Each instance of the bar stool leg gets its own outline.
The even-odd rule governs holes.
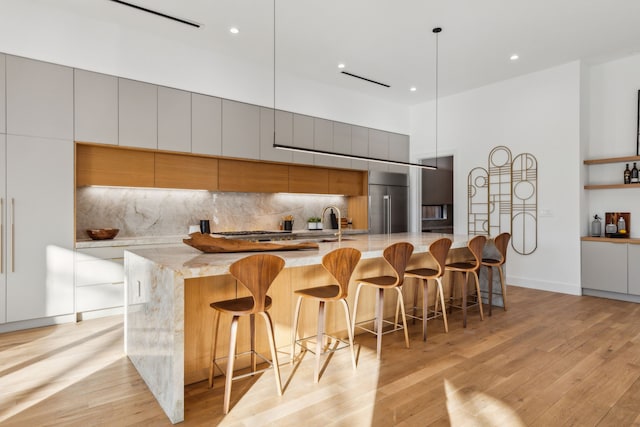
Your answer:
[[[359,283],[356,289],[355,300],[354,305],[354,309],[351,326],[351,330],[352,336],[355,336],[355,329],[357,310],[358,304],[360,291],[363,283]]]
[[[427,337],[427,328],[428,306],[428,282],[427,278],[422,280],[423,296],[423,333],[423,341],[426,341]],[[417,295],[417,290],[416,292]],[[416,288],[417,289],[417,285]]]
[[[217,341],[219,326],[219,324],[221,313],[215,310],[214,315],[215,317],[212,341],[211,360],[209,374],[209,388],[213,388],[213,380],[214,376],[215,364],[214,364],[217,346]]]
[[[488,291],[489,316],[492,316],[492,310],[493,278],[493,267],[491,266],[487,266],[488,272],[487,270]]]
[[[238,316],[233,316],[230,328],[229,350],[227,368],[225,380],[225,389],[223,410],[224,414],[228,414],[230,403],[230,398],[233,375],[233,370],[235,358],[235,352],[237,335],[238,321]]]
[[[404,302],[402,294],[402,291],[400,287],[393,288],[397,291],[401,309],[403,326],[404,330],[406,348],[410,348],[409,341],[407,324],[406,323],[406,316]],[[394,328],[395,330],[395,325]]]
[[[294,320],[292,331],[292,340],[291,349],[290,362],[293,363],[295,358],[295,350],[297,334],[297,330],[299,322],[299,317],[302,300],[303,296],[299,296],[296,304],[293,321]]]
[[[463,321],[463,328],[466,328],[467,324],[467,302],[468,280],[468,273],[464,272],[464,284],[462,288],[462,299]]]
[[[415,324],[416,320],[417,310],[418,290],[419,288],[417,284],[414,288],[414,292],[413,309],[413,322],[411,323]],[[423,297],[423,316],[424,314],[424,299]],[[423,289],[424,291],[424,286]]]
[[[257,370],[256,361],[255,345],[256,341],[255,330],[255,314],[250,314],[250,335],[251,349],[250,347],[251,353],[251,362],[252,372],[255,372]]]
[[[507,311],[506,290],[504,275],[502,268],[502,266],[498,266],[497,268],[500,276],[501,287],[502,291],[503,307],[504,311]]]
[[[377,329],[376,327],[377,339],[377,358],[379,361],[381,354],[382,337],[383,327],[383,314],[384,292],[384,288],[377,288],[377,304],[376,321]]]
[[[353,333],[349,326],[350,321],[349,310],[348,305],[345,299],[341,299],[340,301],[344,309],[345,317],[347,328],[348,335],[349,339],[350,349],[352,360],[353,369],[356,370],[356,362],[354,346],[353,339]]]
[[[439,276],[437,279],[436,277],[437,285],[437,291],[439,295],[442,306],[442,312],[445,329],[445,332],[448,333],[448,321],[445,306],[443,288],[442,284],[442,280]],[[435,309],[437,311],[438,300],[438,296],[436,296]]]
[[[282,394],[282,387],[278,361],[277,356],[277,351],[275,345],[273,325],[271,318],[268,312],[259,312],[265,320],[265,324],[269,341],[270,349],[272,357],[272,364],[276,381],[276,385],[278,394],[280,397]]]
[[[319,379],[321,360],[322,349],[324,340],[324,333],[325,311],[325,301],[319,301],[318,314],[317,326],[316,345],[316,353],[315,357],[316,361],[315,366],[314,383],[318,383]]]
[[[480,314],[481,320],[484,320],[483,310],[483,306],[480,291],[479,278],[477,272],[477,271],[472,272],[472,273],[475,279],[476,290],[478,299],[478,303]]]

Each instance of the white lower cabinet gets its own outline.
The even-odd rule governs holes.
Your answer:
[[[54,139],[8,135],[0,140],[3,160],[0,164],[2,169],[1,175],[6,177],[0,192],[0,202],[2,206],[2,240],[1,251],[2,283],[4,300],[1,322],[13,322],[72,314],[74,309],[73,298],[74,257],[73,242],[74,231],[73,170],[73,142]]]
[[[581,268],[583,294],[610,297],[625,300],[639,302],[640,290],[640,244],[622,242],[618,243],[589,241],[582,241]]]
[[[80,313],[123,306],[124,298],[124,247],[110,247],[108,248],[89,248],[76,250],[76,265],[75,274],[76,296],[76,312]]]

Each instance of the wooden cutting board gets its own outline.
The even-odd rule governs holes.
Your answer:
[[[314,242],[302,242],[290,244],[285,244],[265,242],[253,242],[245,240],[214,237],[208,234],[202,234],[197,232],[190,234],[190,239],[183,239],[184,243],[201,251],[207,253],[223,253],[246,252],[269,251],[283,251],[313,249],[319,249],[319,245]]]

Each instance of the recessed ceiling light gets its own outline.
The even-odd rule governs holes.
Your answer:
[[[229,31],[233,34],[237,34],[239,33],[239,29],[235,27],[231,27]]]
[[[345,68],[345,64],[343,63],[339,63],[338,66],[339,69],[343,69]]]
[[[410,91],[414,92],[418,89],[416,87],[412,87],[411,86]]]
[[[513,61],[517,60],[518,58],[519,60],[519,55],[515,54],[514,54],[510,56],[510,60]]]

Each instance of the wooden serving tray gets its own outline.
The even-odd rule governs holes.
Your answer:
[[[319,245],[314,242],[303,242],[291,244],[285,244],[262,242],[254,242],[237,239],[219,238],[197,232],[190,234],[190,239],[183,239],[184,243],[201,251],[207,253],[224,253],[247,252],[272,251],[282,251],[312,249],[319,249]]]

